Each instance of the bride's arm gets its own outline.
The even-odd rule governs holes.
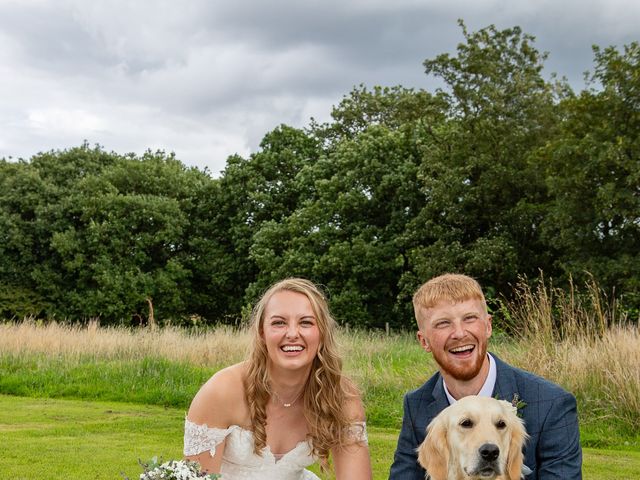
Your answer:
[[[240,406],[244,404],[244,389],[239,371],[242,367],[235,365],[215,374],[209,381],[204,384],[195,396],[189,409],[185,423],[185,459],[197,461],[207,473],[219,473],[225,446],[225,440],[230,426],[236,423],[242,412],[239,412]]]
[[[350,431],[353,442],[340,449],[334,449],[332,452],[336,480],[372,480],[372,474],[370,456],[366,437],[365,420],[365,412],[361,401],[359,397],[355,397],[348,402],[347,407],[349,417],[353,419],[353,424]]]
[[[224,452],[224,446],[225,442],[224,441],[218,445],[215,450],[215,455],[211,457],[210,451],[203,452],[199,454],[186,456],[184,457],[188,460],[192,460],[197,461],[200,465],[203,471],[208,474],[215,473],[220,473],[220,469],[222,461],[222,457]]]

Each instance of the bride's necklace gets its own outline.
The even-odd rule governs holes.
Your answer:
[[[293,400],[289,402],[284,402],[280,396],[275,392],[275,390],[274,389],[273,394],[278,401],[280,403],[286,408],[288,408],[292,406],[302,395],[304,391],[304,387]]]

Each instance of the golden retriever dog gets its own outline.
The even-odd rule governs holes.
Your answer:
[[[509,402],[488,397],[468,396],[443,410],[427,427],[427,437],[418,449],[418,461],[427,472],[426,478],[433,480],[520,480],[523,461],[522,447],[527,435],[522,421],[516,414],[516,409]]]

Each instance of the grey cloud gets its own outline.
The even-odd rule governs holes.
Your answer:
[[[78,135],[90,135],[89,142],[103,143],[110,150],[140,152],[149,147],[173,150],[186,162],[220,171],[228,155],[253,151],[264,134],[283,122],[298,127],[306,126],[310,116],[325,120],[333,106],[356,85],[396,85],[433,90],[438,81],[426,76],[421,62],[444,52],[453,52],[464,37],[455,20],[463,18],[471,31],[493,24],[500,28],[516,26],[537,37],[536,48],[550,52],[545,71],[568,76],[575,88],[581,88],[582,71],[592,68],[591,44],[620,45],[639,38],[640,6],[625,0],[508,1],[504,0],[306,0],[236,0],[232,3],[205,0],[132,2],[128,0],[0,1],[0,38],[9,40],[0,46],[1,72],[10,72],[13,78],[0,79],[0,90],[16,92],[0,112],[0,125],[8,127],[0,132],[0,156],[28,156],[39,150],[72,146],[84,140]],[[55,118],[90,119],[99,127],[52,131],[33,129],[33,117],[45,125],[55,124]]]
[[[31,66],[52,72],[69,73],[95,69],[95,67],[108,61],[109,55],[102,51],[93,39],[69,16],[67,11],[58,8],[54,5],[34,5],[0,4],[0,28],[5,35],[13,37],[20,49],[20,53],[25,57]]]

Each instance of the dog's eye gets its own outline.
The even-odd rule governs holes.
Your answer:
[[[460,422],[460,426],[464,428],[472,428],[473,426],[473,421],[469,419],[464,419]]]
[[[496,422],[496,428],[500,429],[504,429],[507,426],[505,421],[501,419]]]

